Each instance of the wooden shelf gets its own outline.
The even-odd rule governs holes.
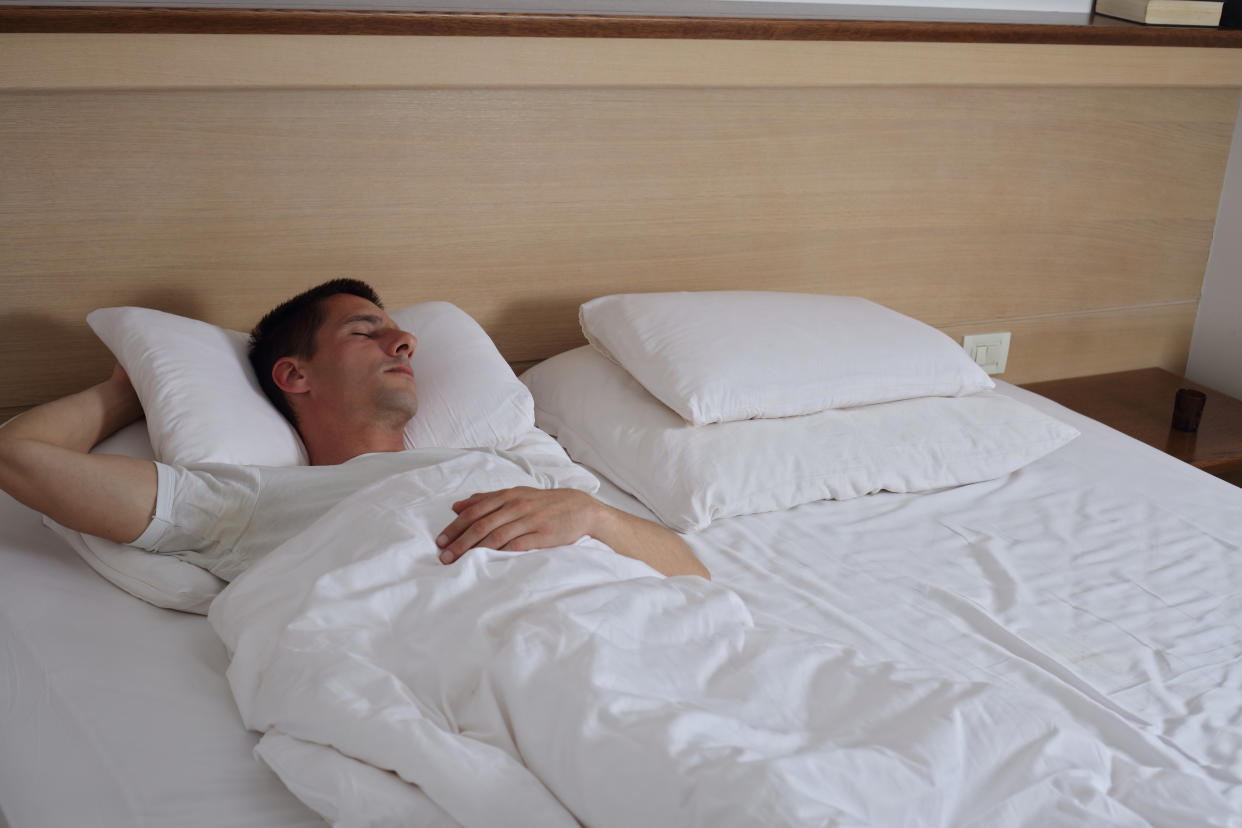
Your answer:
[[[1096,15],[1088,24],[992,23],[740,18],[450,12],[116,7],[0,6],[0,33],[109,33],[378,35],[771,40],[1103,45],[1242,48],[1242,30],[1147,26]]]

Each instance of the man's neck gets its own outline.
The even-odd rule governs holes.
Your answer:
[[[311,465],[336,465],[367,453],[402,451],[405,447],[403,426],[388,426],[370,423],[331,427],[318,427],[310,423],[302,423],[299,428],[306,446]]]

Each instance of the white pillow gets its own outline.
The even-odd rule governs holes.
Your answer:
[[[296,431],[262,394],[247,357],[247,335],[191,319],[144,308],[124,307],[95,310],[86,320],[125,368],[143,405],[156,457],[165,463],[187,465],[213,462],[277,466],[304,464],[308,458]],[[534,427],[531,398],[480,326],[464,312],[448,302],[427,302],[390,313],[395,322],[420,339],[412,360],[420,399],[418,413],[406,429],[406,444],[428,447],[508,447]]]
[[[760,419],[692,427],[643,389],[626,371],[586,346],[541,362],[522,376],[535,397],[537,425],[556,436],[574,459],[598,471],[634,495],[672,528],[682,531],[698,531],[717,518],[777,510],[820,499],[845,499],[880,491],[917,492],[1000,477],[1044,456],[1077,436],[1077,430],[999,393],[985,392],[963,397],[927,397],[779,419]]]
[[[106,579],[132,595],[159,607],[206,615],[213,599],[228,584],[206,570],[171,555],[153,553],[72,530],[44,516],[43,522],[70,545],[89,566]],[[543,431],[533,427],[507,450],[524,461],[526,470],[550,487],[575,488],[593,494],[599,490],[599,481],[589,472],[573,463],[560,445]],[[122,429],[96,446],[92,453],[117,454],[145,459],[154,459],[144,421],[139,421]]]
[[[155,554],[69,529],[44,516],[44,523],[67,542],[91,568],[111,582],[132,595],[159,607],[206,615],[213,598],[225,587],[225,582],[204,569],[171,556]],[[91,453],[117,454],[145,459],[153,459],[144,423],[140,421],[126,427],[99,444]]]
[[[419,403],[418,412],[405,429],[406,447],[505,448],[515,445],[534,427],[532,398],[481,326],[471,317],[451,303],[438,301],[416,304],[389,313],[401,329],[413,332],[419,341],[411,362],[414,371]]]
[[[620,364],[644,387],[689,422],[698,425],[756,418],[776,418],[860,405],[929,396],[965,395],[995,387],[989,377],[952,339],[928,325],[862,298],[758,291],[618,294],[591,300],[580,307],[580,322],[585,337],[605,356]]]

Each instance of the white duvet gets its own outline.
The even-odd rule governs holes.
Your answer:
[[[432,538],[454,518],[449,505],[467,494],[532,483],[518,468],[493,455],[467,452],[452,460],[388,479],[344,501],[232,583],[212,606],[210,620],[233,655],[228,677],[246,726],[265,734],[258,750],[294,793],[336,825],[596,826],[869,825],[882,826],[1237,825],[1216,784],[1178,750],[1130,726],[1121,715],[1078,697],[1041,697],[920,671],[801,632],[757,624],[735,593],[696,577],[669,578],[592,540],[524,554],[475,549],[451,566],[440,565]]]

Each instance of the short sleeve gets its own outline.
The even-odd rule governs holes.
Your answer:
[[[157,480],[156,504],[150,523],[141,535],[130,544],[148,551],[166,553],[193,551],[209,553],[213,559],[234,546],[250,521],[258,496],[259,476],[256,468],[218,464],[189,468],[156,462]]]

